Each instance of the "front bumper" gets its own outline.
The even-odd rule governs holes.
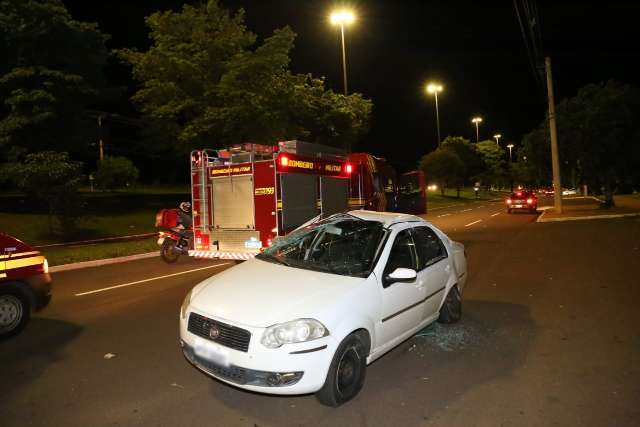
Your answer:
[[[316,392],[324,385],[331,360],[337,347],[334,339],[330,336],[304,343],[285,345],[276,349],[269,349],[263,346],[260,341],[264,329],[237,325],[251,332],[251,338],[247,352],[224,347],[219,347],[228,355],[228,363],[224,365],[196,355],[194,348],[197,340],[202,339],[187,330],[187,319],[180,318],[180,345],[187,361],[204,373],[223,382],[254,392],[284,395],[296,395]],[[220,321],[231,323],[227,320],[215,319]],[[208,314],[198,313],[204,316]]]
[[[49,273],[44,273],[31,276],[24,279],[29,285],[32,291],[34,309],[39,310],[47,306],[51,299],[51,285],[52,281]]]

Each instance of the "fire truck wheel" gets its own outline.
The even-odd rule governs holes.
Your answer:
[[[20,332],[26,325],[30,317],[31,307],[28,298],[18,290],[9,288],[11,289],[0,290],[0,339],[8,338]]]
[[[175,249],[176,242],[170,239],[166,239],[162,244],[160,251],[161,258],[167,263],[174,263],[178,260],[180,253]]]

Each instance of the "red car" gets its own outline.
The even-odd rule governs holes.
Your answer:
[[[534,214],[537,210],[537,204],[538,200],[536,196],[533,192],[527,191],[518,191],[513,193],[506,199],[507,213],[512,213],[513,211],[522,210],[527,211]]]
[[[32,312],[43,308],[49,303],[51,296],[51,278],[48,272],[48,264],[46,259],[42,254],[23,242],[6,234],[0,232],[0,340],[17,334],[25,327],[29,320]]]

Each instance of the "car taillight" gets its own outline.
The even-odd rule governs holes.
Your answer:
[[[531,204],[533,203],[533,199],[529,198],[528,200],[527,198],[527,204]]]
[[[507,199],[506,202],[507,204],[511,204],[512,202],[512,200],[511,199]]]
[[[289,158],[286,156],[282,155],[280,158],[280,162],[281,166],[285,167],[289,165],[288,164]]]
[[[351,174],[353,170],[353,168],[352,164],[348,163],[347,162],[345,169],[347,174]]]

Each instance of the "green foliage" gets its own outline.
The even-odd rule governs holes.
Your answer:
[[[22,153],[54,148],[60,150],[81,151],[86,145],[91,128],[86,126],[85,108],[96,98],[98,88],[103,85],[102,70],[108,55],[105,46],[106,36],[100,33],[96,25],[74,21],[60,0],[3,0],[0,4],[0,50],[3,54],[0,64],[0,98],[4,100],[0,108],[0,146],[9,147],[7,159],[12,160]]]
[[[457,154],[463,164],[461,180],[462,180],[463,185],[472,184],[471,181],[475,181],[482,173],[484,169],[484,164],[474,144],[462,137],[456,136],[447,136],[442,142],[442,148],[451,150]]]
[[[30,197],[34,197],[45,202],[48,207],[50,222],[50,231],[53,231],[51,217],[56,216],[63,230],[74,228],[81,206],[78,190],[83,180],[82,171],[82,163],[70,160],[68,153],[45,151],[27,155],[24,162],[5,166],[5,173],[9,175],[19,189]]]
[[[465,165],[454,151],[446,148],[440,148],[422,157],[418,168],[424,172],[428,182],[438,182],[443,195],[446,187],[454,187],[459,188],[463,185],[462,178],[464,174]]]
[[[485,140],[486,141],[481,141],[475,145],[477,151],[484,164],[484,170],[479,176],[480,179],[483,185],[487,188],[492,185],[497,186],[502,186],[506,183],[508,176],[507,164],[505,160],[505,152],[495,141]]]
[[[636,87],[609,80],[606,84],[590,84],[580,89],[575,97],[560,102],[556,107],[560,157],[563,183],[570,183],[575,186],[584,183],[593,189],[603,188],[607,199],[611,204],[614,190],[629,191],[640,186],[640,148],[636,141],[640,136],[636,122],[640,114],[640,90]],[[536,130],[525,136],[522,155],[527,157],[528,169],[536,180],[551,181],[551,167],[548,124],[545,120]]]
[[[173,139],[192,146],[223,146],[241,142],[272,143],[277,140],[299,138],[348,147],[367,130],[371,109],[371,102],[356,94],[346,97],[325,89],[323,81],[307,75],[294,75],[289,70],[289,55],[294,43],[295,33],[288,27],[277,30],[260,44],[256,46],[256,36],[245,28],[243,11],[232,14],[221,6],[217,0],[211,0],[196,6],[185,5],[181,12],[158,12],[145,19],[151,31],[152,47],[146,52],[125,49],[118,52],[120,57],[132,65],[134,78],[142,83],[142,88],[133,96],[133,101],[158,129]]]
[[[139,176],[139,171],[131,161],[125,157],[113,157],[107,156],[99,163],[98,168],[94,176],[96,185],[100,189],[112,190],[120,188],[133,186],[136,182]]]

